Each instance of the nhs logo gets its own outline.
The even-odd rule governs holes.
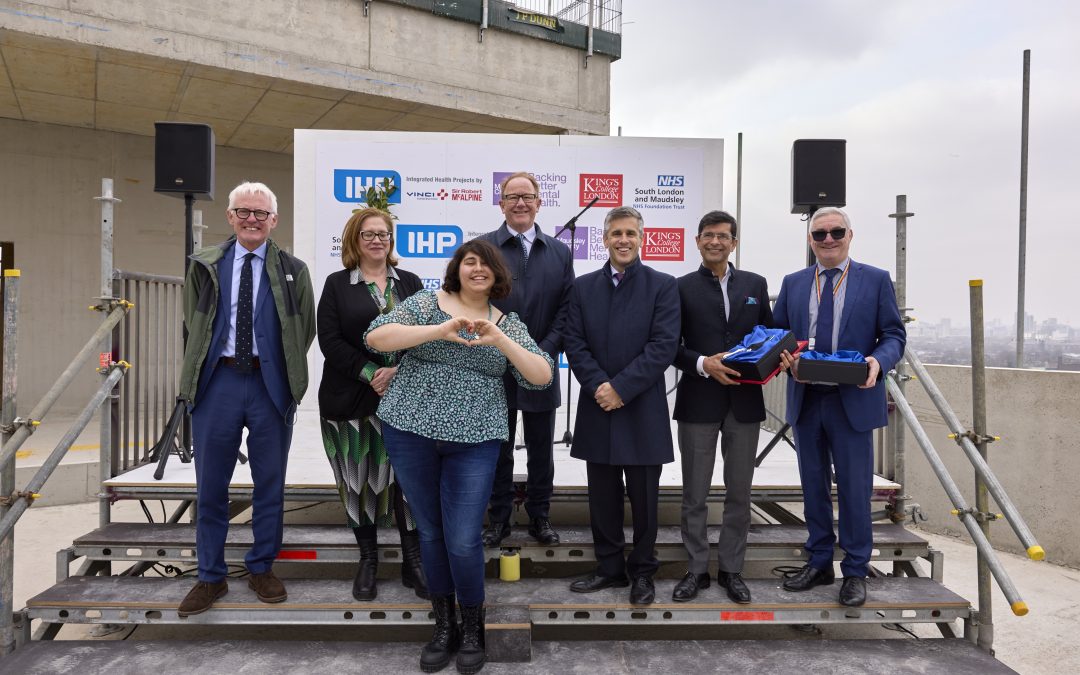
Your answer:
[[[658,175],[657,180],[657,186],[664,187],[684,187],[685,185],[684,175]]]
[[[370,187],[381,186],[385,179],[389,179],[392,184],[399,187],[388,199],[390,204],[401,204],[401,177],[396,171],[388,170],[362,170],[334,169],[334,195],[338,202],[366,202],[366,192]]]
[[[397,233],[398,253],[404,257],[431,258],[450,258],[463,241],[463,232],[458,226],[452,225],[401,224],[396,227]]]

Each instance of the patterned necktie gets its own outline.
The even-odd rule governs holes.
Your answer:
[[[522,232],[517,235],[521,247],[523,259],[522,272],[523,276],[527,269],[529,254],[525,236]]]
[[[841,270],[833,268],[824,271],[825,279],[819,301],[815,340],[815,351],[823,353],[830,353],[834,351],[833,339],[834,313],[834,290],[833,286],[834,278]]]
[[[238,296],[235,347],[236,368],[241,372],[248,373],[252,371],[253,309],[253,281],[252,260],[256,254],[250,252],[245,255],[244,263],[241,272]]]

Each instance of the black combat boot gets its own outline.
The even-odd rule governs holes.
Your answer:
[[[458,672],[467,675],[479,672],[482,668],[486,661],[485,644],[485,610],[482,604],[475,606],[461,606],[462,624],[461,646],[457,656],[456,665]]]
[[[435,621],[434,633],[430,642],[422,648],[420,663],[421,671],[428,673],[438,672],[449,664],[451,654],[458,650],[460,639],[460,633],[457,621],[455,597],[452,593],[444,596],[434,595],[431,599]]]
[[[377,594],[376,579],[378,564],[378,551],[376,539],[358,539],[361,554],[358,570],[353,585],[352,594],[355,599],[361,601],[375,600]]]
[[[430,598],[421,561],[419,537],[416,531],[401,533],[401,548],[402,552],[401,581],[405,587],[412,588],[417,596],[424,599]]]

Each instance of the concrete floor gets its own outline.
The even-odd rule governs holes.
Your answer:
[[[994,591],[996,657],[1010,667],[1022,673],[1080,672],[1080,587],[1080,571],[1045,563],[1038,563],[1004,552],[1001,559],[1031,610],[1026,617],[1013,617],[1001,593]],[[28,511],[17,526],[14,599],[16,608],[24,607],[26,599],[52,585],[55,577],[54,552],[97,526],[98,514],[95,502],[51,507],[36,507]],[[975,550],[972,546],[959,540],[921,532],[933,547],[945,553],[945,583],[950,589],[971,600],[976,598]],[[188,631],[181,633],[167,627],[141,627],[132,634],[132,639],[199,638]],[[829,638],[889,636],[867,634],[866,627],[851,626],[827,629],[823,634]],[[114,507],[114,520],[145,520],[136,503],[121,502]],[[72,625],[62,629],[58,639],[93,639],[93,627]],[[776,639],[813,638],[815,634],[797,635],[794,628],[781,626],[768,629],[766,637]],[[919,637],[936,638],[940,634],[931,626],[912,626]],[[726,639],[756,637],[758,633],[742,632],[722,635]],[[237,635],[236,639],[259,639],[261,630]],[[126,630],[100,639],[120,639],[130,631]],[[156,519],[160,518],[159,505],[149,502]],[[856,634],[841,634],[843,628],[862,629]]]

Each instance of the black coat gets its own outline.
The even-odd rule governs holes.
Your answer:
[[[756,325],[774,327],[766,280],[760,275],[732,268],[728,284],[729,311],[727,320],[721,310],[722,292],[719,282],[708,268],[702,266],[697,270],[678,279],[681,311],[682,338],[675,360],[676,367],[683,371],[677,390],[674,414],[676,420],[693,423],[721,423],[730,409],[739,422],[760,422],[766,418],[761,385],[724,385],[712,378],[698,376],[696,365],[699,356],[708,356],[732,350]]]
[[[504,222],[498,229],[476,238],[493,244],[499,249],[513,277],[511,293],[507,298],[491,303],[504,313],[516,312],[525,324],[536,343],[558,364],[558,355],[563,349],[563,335],[567,302],[575,278],[570,250],[564,243],[538,230],[532,246],[526,270],[522,273],[523,259],[520,241]],[[504,378],[508,407],[524,411],[539,412],[557,409],[561,403],[561,387],[559,383],[559,368],[555,368],[554,380],[549,387],[541,390],[528,390],[520,388],[509,372]]]
[[[360,419],[374,413],[381,399],[368,382],[361,379],[361,372],[367,363],[373,360],[363,341],[363,336],[370,324],[379,314],[379,309],[362,279],[355,285],[349,284],[350,270],[344,269],[329,275],[326,279],[317,310],[318,342],[325,359],[318,394],[320,414],[323,418],[336,421]],[[419,276],[396,267],[399,278],[397,284],[398,294],[402,300],[422,289],[422,283]]]
[[[571,456],[595,463],[614,465],[660,465],[674,460],[664,374],[674,359],[679,339],[679,301],[676,280],[671,276],[635,262],[627,267],[625,276],[617,288],[613,286],[608,262],[602,269],[579,277],[572,290],[566,322],[565,348],[569,364],[581,386]],[[596,388],[608,381],[624,402],[624,407],[606,413],[594,399]]]

